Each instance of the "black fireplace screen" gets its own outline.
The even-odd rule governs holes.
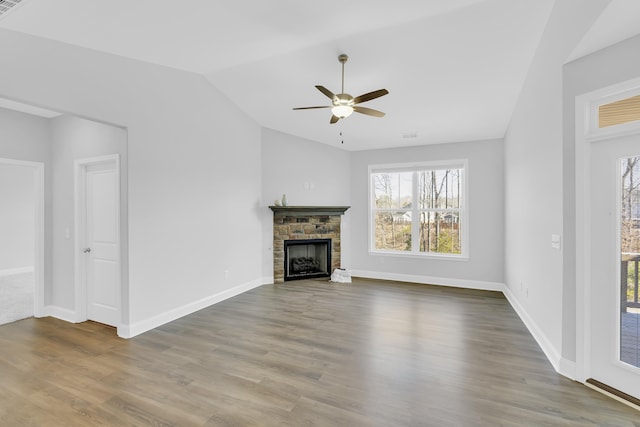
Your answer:
[[[331,271],[331,239],[310,239],[306,240],[285,240],[284,244],[285,258],[284,256],[285,268],[284,281],[318,277],[326,277],[330,276]]]

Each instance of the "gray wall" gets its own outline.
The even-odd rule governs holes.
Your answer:
[[[505,137],[505,198],[506,202],[505,279],[510,298],[556,369],[560,369],[561,359],[573,356],[562,354],[565,340],[573,340],[563,329],[563,320],[575,310],[568,309],[573,303],[564,282],[564,259],[572,249],[567,246],[571,237],[565,234],[563,204],[565,196],[563,188],[563,164],[562,65],[609,0],[584,2],[579,0],[564,0],[556,2],[530,69]],[[560,250],[551,247],[551,234],[562,235],[564,248]]]
[[[259,241],[262,230],[260,207],[261,193],[260,127],[211,85],[203,76],[0,29],[0,96],[122,127],[128,129],[128,158],[129,290],[130,331],[139,332],[188,312],[200,302],[245,285],[259,283],[261,279],[261,246],[246,243]],[[65,296],[59,302],[67,305]]]
[[[460,285],[474,287],[499,288],[503,282],[504,234],[503,226],[504,220],[503,142],[499,140],[430,145],[417,147],[354,152],[351,156],[351,240],[352,246],[350,267],[361,275],[384,278],[410,278],[418,281],[429,282],[433,278],[443,279],[440,284]],[[385,164],[442,160],[468,159],[469,251],[469,261],[428,259],[370,254],[368,246],[368,206],[369,189],[368,166],[374,164]]]
[[[18,165],[4,164],[0,161],[0,273],[18,269],[33,269],[34,265],[35,243],[35,181],[33,168]]]
[[[317,206],[321,205],[338,206],[349,206],[351,202],[350,169],[350,153],[341,149],[272,130],[263,128],[262,133],[262,201],[263,223],[263,276],[269,279],[273,278],[273,255],[272,251],[273,229],[273,214],[267,207],[286,193],[289,205],[300,205]],[[349,209],[342,218],[341,254],[343,266],[348,266],[350,262],[351,247],[349,230],[352,216]]]
[[[125,129],[107,125],[71,116],[60,116],[51,120],[50,128],[52,148],[52,186],[53,192],[52,217],[52,257],[53,267],[51,285],[51,304],[72,311],[76,310],[75,304],[74,267],[75,262],[74,231],[75,218],[74,205],[74,160],[110,154],[119,154],[121,173],[121,209],[125,214],[121,219],[121,241],[127,243],[127,133]],[[123,277],[123,293],[128,292],[127,277]],[[127,273],[126,262],[126,251],[123,255],[123,273]],[[126,307],[122,307],[122,312],[125,317],[129,314]]]

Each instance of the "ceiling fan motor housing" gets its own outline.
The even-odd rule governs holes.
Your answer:
[[[333,100],[333,105],[336,106],[353,106],[354,104],[354,99],[350,94],[342,93],[340,94],[336,94]]]

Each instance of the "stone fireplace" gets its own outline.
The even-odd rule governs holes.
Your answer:
[[[334,269],[341,267],[341,216],[350,207],[340,206],[269,206],[274,213],[273,234],[274,283],[282,283],[286,280],[294,280],[313,277],[328,277]]]

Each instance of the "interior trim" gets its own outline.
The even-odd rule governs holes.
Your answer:
[[[640,399],[630,395],[592,378],[587,378],[586,383],[594,388],[598,391],[605,392],[604,394],[606,394],[640,411]]]

